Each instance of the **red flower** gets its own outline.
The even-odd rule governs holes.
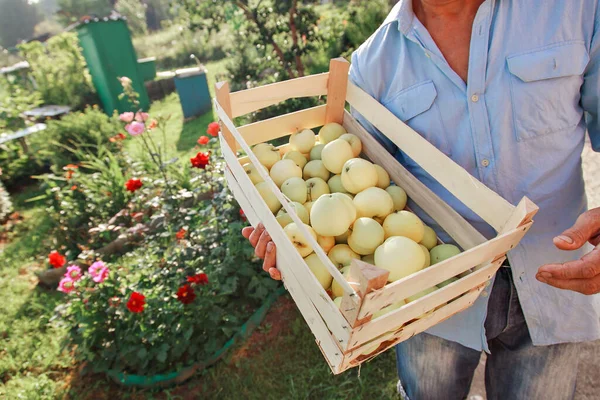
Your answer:
[[[202,285],[210,283],[209,282],[207,274],[202,272],[202,273],[187,277],[187,282],[189,283]]]
[[[120,133],[110,138],[109,139],[110,142],[114,142],[121,141],[126,139],[126,135],[124,133]]]
[[[247,217],[246,217],[244,212],[241,208],[239,211],[240,216],[243,221],[247,221]]]
[[[179,240],[183,240],[181,239],[185,238],[187,231],[185,228],[181,228],[176,234],[176,239]]]
[[[220,130],[220,127],[218,122],[213,122],[209,124],[207,130],[207,134],[212,135],[210,136],[216,137],[218,134]]]
[[[62,255],[56,251],[52,251],[49,255],[48,258],[50,265],[51,265],[55,268],[59,268],[65,265],[66,263],[66,257]]]
[[[195,294],[193,289],[189,284],[185,284],[179,288],[176,294],[179,301],[184,304],[189,304],[193,302],[196,297],[196,294]]]
[[[131,191],[129,192],[134,192],[142,187],[143,185],[142,181],[139,179],[129,179],[125,184],[126,190]]]
[[[151,130],[157,127],[158,125],[158,121],[156,119],[152,119],[149,124],[148,127],[149,130]]]
[[[205,145],[209,142],[209,138],[206,136],[202,136],[198,139],[197,143],[201,145]]]
[[[142,312],[146,303],[145,300],[145,296],[138,292],[133,292],[130,296],[130,297],[127,303],[127,307],[131,312],[138,313]]]
[[[73,191],[77,189],[77,185],[73,185],[71,188],[72,192]]]
[[[198,168],[205,169],[205,168],[207,164],[208,166],[209,162],[210,153],[206,153],[198,152],[196,156],[190,159],[191,163],[194,168]]]

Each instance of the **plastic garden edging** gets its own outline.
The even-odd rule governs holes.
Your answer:
[[[239,331],[230,339],[226,342],[224,346],[207,359],[196,363],[188,367],[169,373],[149,376],[129,374],[114,370],[104,371],[115,382],[125,386],[145,388],[152,388],[163,387],[181,383],[194,375],[197,371],[202,370],[214,364],[223,357],[228,350],[250,336],[254,329],[260,325],[274,301],[287,291],[282,286],[270,295],[265,301],[241,327]]]

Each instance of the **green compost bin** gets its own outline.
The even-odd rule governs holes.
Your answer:
[[[212,109],[211,97],[208,86],[206,71],[202,68],[189,68],[176,71],[176,75],[174,79],[176,89],[179,96],[183,112],[184,118],[192,118],[203,114]]]
[[[154,80],[157,74],[156,65],[156,57],[147,57],[149,58],[138,59],[138,69],[142,78],[144,82]]]
[[[86,19],[77,26],[79,41],[95,87],[105,112],[110,115],[116,110],[120,113],[128,111],[136,111],[126,98],[119,99],[119,95],[124,91],[118,79],[125,76],[131,79],[133,88],[139,93],[139,109],[148,110],[150,102],[138,66],[137,58],[126,22],[120,18],[105,18],[103,19]]]

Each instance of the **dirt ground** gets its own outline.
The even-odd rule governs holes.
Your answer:
[[[600,341],[589,343],[582,344],[581,358],[578,373],[578,379],[575,400],[595,400],[600,398],[600,367]],[[593,152],[589,143],[587,142],[582,155],[583,163],[583,170],[589,206],[591,208],[600,207],[600,153]],[[485,356],[483,356],[477,369],[468,400],[485,400],[484,372],[485,366]]]

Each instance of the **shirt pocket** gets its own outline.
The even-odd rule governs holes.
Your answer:
[[[382,101],[382,104],[395,115],[437,148],[446,154],[450,156],[450,148],[448,139],[442,121],[440,110],[436,101],[437,95],[437,91],[433,81],[429,80],[411,86],[391,96],[389,100]]]
[[[514,130],[518,142],[562,131],[577,126],[581,120],[583,113],[579,104],[580,100],[580,89],[583,82],[583,73],[589,61],[589,55],[583,41],[558,44],[527,52],[507,57],[507,63],[510,74],[510,85]]]

